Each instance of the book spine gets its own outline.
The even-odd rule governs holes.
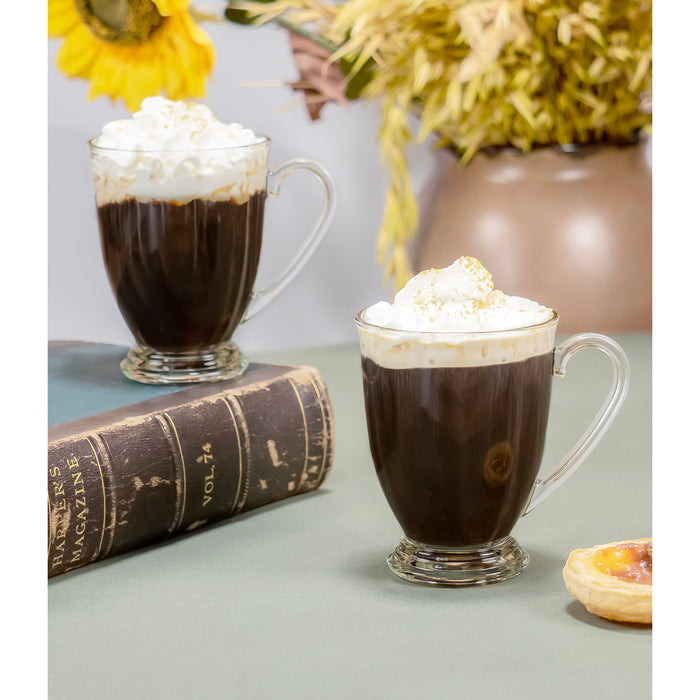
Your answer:
[[[304,368],[260,385],[244,386],[164,410],[132,418],[93,431],[50,442],[48,450],[48,577],[127,551],[278,500],[315,489],[322,483],[332,463],[334,438],[332,409],[323,380],[312,368]]]

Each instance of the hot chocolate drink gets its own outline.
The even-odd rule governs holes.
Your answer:
[[[257,192],[241,205],[234,200],[193,199],[184,203],[154,200],[142,202],[132,197],[98,206],[98,217],[104,259],[109,279],[121,312],[138,343],[165,352],[189,352],[215,346],[228,339],[240,321],[253,288],[259,261],[262,238],[265,192]]]
[[[109,280],[122,315],[137,341],[120,364],[124,375],[139,382],[162,384],[218,381],[235,377],[245,371],[248,361],[231,338],[237,326],[253,317],[299,273],[326,232],[335,209],[335,189],[324,166],[307,159],[296,158],[268,171],[269,139],[235,123],[224,124],[203,104],[170,101],[161,97],[149,97],[131,118],[105,124],[99,137],[90,141],[98,219],[104,260]],[[254,289],[262,243],[264,210],[267,195],[277,196],[281,181],[294,171],[312,174],[325,191],[322,213],[282,270],[263,289]]]
[[[122,315],[138,343],[121,366],[130,377],[146,381],[194,380],[207,373],[214,379],[242,371],[246,366],[230,339],[251,300],[261,250],[267,182],[268,140],[237,124],[222,124],[205,105],[170,101],[160,97],[147,98],[132,118],[106,124],[99,138],[90,142],[102,252],[108,277]]]
[[[361,338],[365,404],[370,446],[379,481],[393,511],[407,536],[416,542],[445,547],[466,547],[505,539],[521,514],[535,481],[543,452],[550,397],[555,319],[551,310],[530,301],[494,291],[490,276],[475,259],[463,258],[444,270],[420,273],[398,294],[393,305],[382,302],[366,310],[358,324]]]
[[[380,483],[392,509],[407,536],[419,542],[451,547],[460,547],[496,541],[507,536],[520,516],[537,474],[543,452],[549,405],[552,353],[517,362],[480,367],[389,369],[363,357],[363,369],[367,422],[372,455]]]

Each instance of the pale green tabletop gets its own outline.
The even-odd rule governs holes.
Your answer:
[[[591,615],[564,588],[561,571],[570,550],[618,540],[651,536],[651,336],[633,335],[615,336],[629,355],[632,377],[628,399],[608,434],[581,469],[535,511],[519,522],[513,533],[532,556],[525,573],[508,582],[473,588],[437,589],[404,582],[390,572],[384,559],[402,534],[380,490],[370,458],[362,397],[359,350],[353,345],[254,356],[257,361],[316,365],[326,380],[335,411],[337,451],[331,473],[322,489],[212,526],[197,533],[85,567],[49,580],[49,697],[53,699],[296,698],[568,698],[642,699],[651,697],[651,628],[609,622]],[[571,359],[565,379],[555,379],[543,470],[548,471],[577,439],[607,394],[611,371],[603,354],[587,350]]]

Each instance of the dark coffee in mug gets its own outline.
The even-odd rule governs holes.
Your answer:
[[[549,406],[553,358],[551,352],[520,361],[473,367],[416,367],[395,369],[383,367],[367,357],[362,360],[366,414],[370,447],[378,478],[387,500],[406,535],[419,542],[448,547],[462,547],[496,541],[507,536],[520,516],[534,483],[543,453]]]
[[[139,344],[164,352],[190,352],[213,347],[230,338],[243,315],[255,282],[262,241],[265,191],[259,191],[240,204],[233,199],[213,200],[198,198],[183,202],[157,200],[141,201],[131,197],[98,206],[97,211],[104,260],[109,280],[122,315]]]
[[[474,258],[461,258],[444,270],[428,270],[414,277],[396,296],[394,303],[380,302],[368,308],[356,318],[360,338],[365,406],[370,448],[377,475],[388,502],[408,539],[436,547],[463,548],[498,541],[508,536],[530,497],[542,458],[549,409],[556,316],[552,310],[528,299],[507,296],[492,287],[491,276]]]

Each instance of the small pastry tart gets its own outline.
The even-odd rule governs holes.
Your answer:
[[[563,571],[563,577],[567,588],[592,614],[615,621],[651,624],[652,620],[652,540],[648,538],[598,545],[588,549],[576,549],[570,553]]]

